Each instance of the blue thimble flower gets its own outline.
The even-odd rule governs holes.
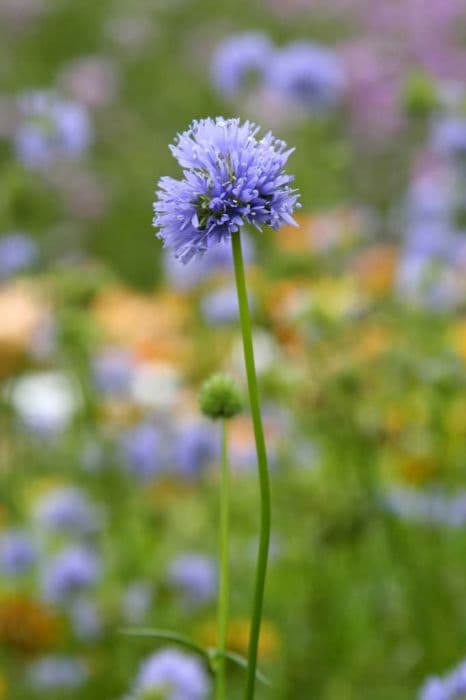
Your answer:
[[[86,107],[79,103],[62,99],[52,91],[43,91],[37,90],[24,93],[19,98],[19,116],[17,129],[15,135],[15,147],[17,157],[22,164],[29,169],[43,169],[58,159],[73,159],[85,152],[92,140],[92,127],[90,118]]]
[[[297,224],[291,216],[298,205],[298,193],[291,186],[294,177],[285,172],[284,167],[293,149],[288,149],[283,141],[276,139],[270,132],[258,139],[259,127],[248,121],[242,124],[238,118],[226,119],[218,117],[194,121],[187,131],[178,136],[175,144],[169,148],[183,169],[183,178],[162,177],[159,181],[153,223],[159,230],[158,235],[182,262],[186,263],[210,248],[228,239],[245,225],[250,224],[260,231],[265,225],[277,229],[283,224]]]
[[[147,697],[158,697],[160,693],[167,700],[205,700],[209,694],[210,686],[209,678],[201,661],[197,658],[175,649],[165,648],[153,654],[144,660],[139,669],[134,686],[134,690],[130,700],[142,700]]]
[[[42,657],[35,661],[29,666],[27,675],[30,685],[38,692],[48,691],[69,690],[74,690],[80,687],[87,681],[88,675],[88,671],[81,661],[68,656],[51,656]]]
[[[21,530],[11,529],[1,534],[0,541],[0,575],[11,577],[18,576],[26,572],[35,564],[37,556],[36,546],[27,533]]]
[[[99,558],[92,550],[79,546],[71,546],[58,553],[53,560],[47,563],[42,575],[42,587],[44,598],[49,602],[60,603],[65,602],[77,594],[95,585],[101,575],[101,563]]]
[[[274,59],[269,65],[267,79],[270,85],[298,106],[314,112],[322,112],[336,105],[344,92],[345,80],[342,65],[337,55],[332,49],[311,42],[299,41],[290,44],[282,50],[277,52]]]
[[[220,92],[229,97],[233,97],[247,86],[248,79],[256,76],[259,80],[265,76],[267,66],[273,54],[273,47],[267,36],[261,33],[249,32],[230,36],[221,41],[214,52],[211,69],[213,83]]]

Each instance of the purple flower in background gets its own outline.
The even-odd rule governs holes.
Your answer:
[[[166,460],[162,448],[163,444],[160,432],[156,427],[148,423],[143,423],[133,428],[123,436],[121,445],[129,472],[142,482],[149,481],[155,476],[164,470],[166,466]]]
[[[133,696],[134,700],[141,700],[152,692],[156,697],[159,692],[165,700],[206,700],[210,689],[210,681],[202,662],[197,658],[175,649],[167,648],[153,654],[142,663],[138,672],[134,686]]]
[[[14,233],[0,237],[0,281],[4,280],[34,264],[38,256],[38,249],[37,245],[31,237],[21,233]]]
[[[188,290],[197,286],[208,277],[220,273],[229,272],[233,270],[233,263],[231,246],[228,241],[220,242],[217,246],[208,249],[202,257],[195,258],[187,268],[179,259],[175,257],[170,252],[165,251],[164,261],[165,271],[171,285],[181,290]],[[254,247],[249,235],[242,235],[243,258],[246,264],[251,263],[254,259]]]
[[[200,554],[185,554],[176,558],[171,564],[169,568],[169,579],[173,586],[181,591],[188,602],[195,604],[204,603],[210,600],[215,596],[217,583],[217,572],[215,564],[210,557]]]
[[[176,180],[171,177],[163,177],[159,182],[153,223],[159,230],[158,237],[185,263],[238,232],[245,224],[250,224],[260,231],[264,225],[277,229],[284,223],[295,224],[292,214],[297,205],[298,194],[290,187],[293,177],[285,173],[284,167],[293,149],[287,150],[284,142],[274,138],[270,132],[260,139],[256,138],[260,128],[249,122],[241,124],[239,119],[225,119],[218,117],[193,122],[187,131],[177,137],[175,145],[171,146],[171,151],[183,169],[183,180]]]
[[[29,682],[34,689],[38,691],[72,690],[80,688],[87,680],[88,676],[88,672],[84,665],[78,660],[67,656],[47,656],[39,659],[30,664],[27,671],[27,675]]]
[[[209,324],[216,325],[230,324],[238,319],[238,305],[236,289],[230,286],[209,292],[202,300],[201,305],[201,309],[204,317]]]
[[[75,487],[60,487],[52,490],[45,494],[35,506],[34,514],[39,524],[48,531],[76,535],[86,535],[98,530],[100,522],[99,511],[89,500],[85,493]]]
[[[212,429],[210,425],[203,423],[195,423],[183,426],[179,431],[176,437],[175,444],[175,452],[174,457],[176,470],[182,474],[191,477],[196,476],[215,459],[218,454],[219,448],[215,433]]]
[[[149,612],[153,599],[153,590],[149,583],[141,580],[132,582],[126,589],[123,595],[122,602],[122,613],[126,622],[133,624],[137,624],[141,623]]]
[[[251,79],[263,79],[266,72],[267,66],[273,55],[273,47],[267,37],[261,33],[244,33],[227,37],[217,47],[212,58],[211,70],[213,82],[218,91],[229,97],[233,97],[246,88]]]
[[[133,371],[131,354],[118,348],[109,348],[94,358],[92,367],[93,371],[94,381],[98,390],[107,395],[123,395],[127,393],[130,387]]]
[[[44,598],[49,601],[58,603],[66,601],[70,597],[93,586],[99,579],[101,572],[101,563],[99,558],[92,550],[79,546],[74,546],[63,550],[45,565],[42,578],[42,586]]]
[[[419,694],[419,700],[460,700],[466,693],[466,661],[462,661],[461,664],[443,677],[432,677],[427,679]]]
[[[0,575],[9,576],[17,576],[25,573],[35,564],[37,557],[37,552],[36,547],[29,536],[24,531],[11,529],[1,534],[0,539]]]
[[[100,107],[108,105],[115,99],[118,89],[118,75],[115,62],[109,57],[98,55],[92,55],[79,58],[66,65],[60,76],[60,81],[65,92],[71,95],[73,99],[92,107]]]
[[[452,496],[448,496],[440,491],[425,492],[406,488],[393,488],[383,496],[383,505],[390,512],[410,521],[431,524],[446,525],[450,527],[462,528],[466,526],[466,491],[461,491]]]
[[[276,53],[274,59],[270,62],[267,78],[270,85],[296,104],[312,111],[319,112],[334,106],[342,97],[345,87],[345,80],[342,64],[336,53],[332,49],[316,44],[302,41],[293,43]]]
[[[15,139],[16,153],[18,158],[27,168],[38,169],[46,167],[55,160],[63,158],[74,158],[82,154],[90,144],[92,137],[92,129],[90,119],[86,107],[78,103],[61,99],[54,92],[40,91],[32,91],[23,94],[19,100],[19,116]]]
[[[88,641],[97,639],[101,634],[103,625],[100,611],[96,602],[83,598],[78,598],[70,605],[69,614],[74,634],[80,641]]]
[[[466,158],[466,118],[452,117],[448,117],[439,122],[434,128],[433,133],[433,143],[435,148],[441,153],[449,157],[460,158]]]

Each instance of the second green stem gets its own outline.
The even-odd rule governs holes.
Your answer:
[[[229,480],[230,482],[228,459],[227,428],[227,421],[222,419],[222,446],[221,469],[220,500],[220,562],[218,608],[218,648],[220,652],[216,676],[216,700],[226,700],[226,660],[228,624],[229,590]]]

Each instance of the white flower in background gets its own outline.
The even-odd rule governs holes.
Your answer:
[[[131,385],[131,395],[135,402],[148,409],[167,409],[173,406],[178,396],[180,388],[180,377],[178,371],[169,365],[162,363],[143,363],[136,366]]]
[[[61,432],[67,428],[71,422],[80,405],[80,399],[78,391],[73,382],[63,372],[32,372],[24,375],[12,383],[9,388],[11,404],[24,426],[33,432],[42,436],[50,436]]]

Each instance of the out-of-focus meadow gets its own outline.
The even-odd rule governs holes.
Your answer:
[[[122,628],[140,626],[176,629],[209,646],[215,645],[219,432],[198,413],[198,387],[213,371],[227,371],[245,385],[229,250],[221,247],[185,267],[165,254],[151,227],[153,190],[160,175],[180,175],[167,144],[195,118],[220,115],[252,119],[296,148],[289,165],[301,194],[300,227],[249,234],[246,253],[268,448],[272,465],[274,528],[259,664],[273,685],[258,687],[257,698],[335,700],[445,700],[466,694],[464,674],[451,672],[466,656],[466,9],[465,0],[215,0],[0,0],[0,695],[1,699],[206,700],[212,680],[198,658],[167,643],[122,636]],[[229,647],[245,655],[257,540],[257,481],[253,438],[247,413],[232,422],[232,588]],[[229,698],[240,698],[244,672],[231,666]]]

